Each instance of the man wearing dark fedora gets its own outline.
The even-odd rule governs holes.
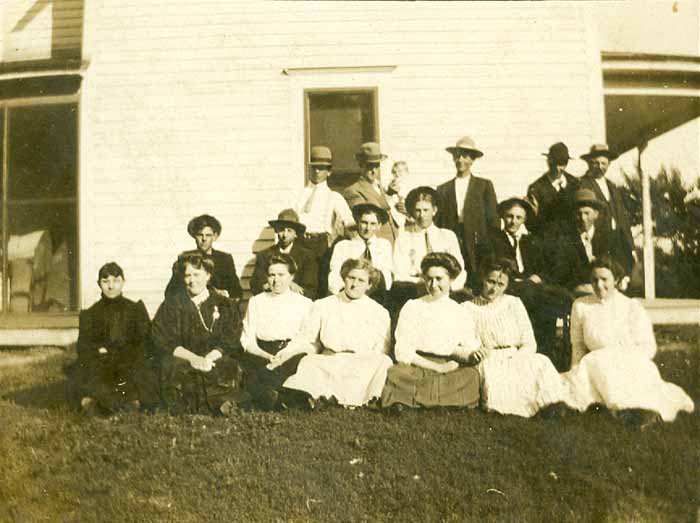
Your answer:
[[[374,142],[368,142],[361,145],[360,149],[355,156],[361,169],[361,175],[359,180],[349,186],[342,192],[350,208],[362,203],[370,203],[384,210],[389,216],[388,221],[381,226],[377,236],[387,239],[392,245],[396,238],[397,225],[390,213],[391,209],[390,201],[381,183],[381,162],[388,157],[381,153],[379,144]]]
[[[328,267],[330,256],[329,248],[336,239],[345,235],[347,229],[354,227],[354,221],[351,210],[341,194],[330,189],[327,182],[332,170],[332,154],[329,147],[321,145],[311,147],[308,165],[308,182],[296,201],[293,209],[299,214],[299,221],[307,227],[303,239],[304,244],[314,255],[318,269],[318,281],[317,288],[319,297],[326,296]]]
[[[502,228],[492,230],[487,241],[482,244],[485,251],[480,260],[487,256],[510,259],[518,270],[510,279],[507,290],[509,294],[519,297],[525,306],[531,321],[537,342],[539,352],[548,356],[554,361],[554,343],[556,335],[556,319],[568,315],[571,305],[570,295],[563,289],[547,282],[545,252],[542,242],[537,236],[529,233],[525,225],[535,210],[527,198],[511,197],[499,203],[498,210],[503,224]]]
[[[454,231],[459,241],[471,286],[477,283],[478,259],[478,244],[486,239],[489,230],[500,227],[497,209],[497,200],[492,181],[472,175],[472,166],[477,159],[483,156],[483,152],[477,147],[472,137],[464,136],[458,140],[455,146],[447,147],[446,151],[452,155],[456,170],[456,177],[438,186],[437,194],[442,206],[436,218],[436,226]]]
[[[341,267],[346,260],[351,259],[365,258],[370,261],[379,274],[368,295],[384,305],[385,294],[392,284],[392,244],[384,238],[376,237],[381,225],[388,221],[389,215],[385,210],[372,203],[361,203],[352,208],[357,226],[357,233],[353,238],[342,240],[335,244],[331,258],[328,279],[328,288],[331,293],[336,294],[345,286],[341,274]]]
[[[623,244],[626,250],[625,255],[634,262],[634,242],[632,236],[630,218],[625,202],[622,190],[605,177],[611,162],[619,156],[609,148],[607,144],[593,144],[588,152],[580,157],[588,163],[588,170],[581,178],[581,187],[593,191],[598,199],[606,203],[605,211],[600,214],[597,224],[598,228],[606,228],[611,234],[614,240]]]
[[[252,293],[256,295],[270,290],[267,280],[269,260],[274,255],[282,253],[289,254],[295,261],[297,268],[291,287],[292,291],[299,293],[313,300],[317,298],[318,272],[316,260],[313,253],[305,247],[299,238],[303,238],[307,227],[300,222],[297,213],[292,209],[285,209],[279,213],[278,218],[268,222],[275,232],[277,241],[273,246],[257,253],[255,266],[250,283]]]
[[[548,170],[529,186],[527,192],[527,197],[533,207],[534,212],[528,218],[527,227],[529,232],[541,238],[552,238],[558,235],[564,223],[571,220],[571,210],[573,196],[579,185],[579,179],[567,172],[566,168],[571,157],[567,146],[562,142],[558,142],[549,147],[548,153],[542,153],[547,159]]]

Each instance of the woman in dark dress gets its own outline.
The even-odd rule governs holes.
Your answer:
[[[213,243],[219,238],[222,228],[220,223],[214,216],[204,214],[191,219],[187,227],[188,234],[195,239],[197,249],[203,257],[209,259],[213,262],[214,268],[209,285],[210,290],[224,297],[237,301],[242,297],[242,290],[233,259],[231,254],[213,249]],[[177,269],[177,261],[173,266],[171,278],[165,290],[165,297],[176,294],[184,289],[185,285],[182,278]]]
[[[148,352],[150,320],[143,301],[135,302],[123,297],[124,274],[122,268],[113,261],[104,265],[98,272],[98,283],[102,292],[102,298],[88,309],[81,311],[77,345],[78,359],[67,371],[73,400],[87,413],[109,413],[125,409],[132,410],[154,406],[158,402],[156,374]]]
[[[174,413],[194,413],[208,410],[215,414],[229,414],[240,400],[240,388],[241,372],[237,360],[232,356],[240,356],[239,343],[241,332],[241,321],[237,309],[232,302],[209,287],[214,271],[214,262],[199,251],[188,251],[180,255],[177,264],[177,269],[186,289],[176,294],[168,296],[159,308],[153,321],[152,334],[153,344],[160,358],[161,372],[160,382],[162,397],[168,409]]]

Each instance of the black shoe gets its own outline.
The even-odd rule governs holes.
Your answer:
[[[550,404],[542,408],[538,413],[538,417],[545,419],[556,419],[566,417],[576,412],[563,402],[555,402],[557,403]]]

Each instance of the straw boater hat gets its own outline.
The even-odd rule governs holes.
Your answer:
[[[361,145],[359,152],[355,154],[355,157],[358,161],[368,163],[378,163],[386,159],[387,155],[381,153],[379,144],[374,142],[368,142]]]
[[[606,204],[597,198],[595,194],[592,190],[583,188],[585,189],[578,189],[574,196],[574,208],[585,207],[583,206],[591,207],[597,210],[603,210],[606,206]]]
[[[532,217],[535,213],[534,209],[532,205],[527,199],[523,198],[516,197],[512,197],[503,201],[498,204],[497,208],[499,215],[502,215],[505,211],[509,210],[512,206],[517,205],[525,209],[526,213],[526,217]]]
[[[389,218],[388,214],[385,210],[378,206],[372,203],[360,203],[352,207],[352,212],[356,222],[358,221],[362,215],[368,212],[373,212],[377,217],[378,221],[382,224],[387,223]]]
[[[557,163],[557,165],[567,164],[569,160],[573,159],[570,155],[568,148],[563,142],[558,142],[552,145],[551,145],[548,152],[541,154]]]
[[[596,157],[601,156],[607,157],[610,161],[615,160],[619,155],[612,151],[607,144],[593,144],[590,148],[589,152],[580,156],[581,159],[588,161],[588,160]]]
[[[446,151],[452,154],[458,150],[463,150],[468,151],[473,154],[475,158],[482,157],[484,153],[479,149],[477,147],[474,141],[471,137],[467,136],[462,136],[457,142],[455,146],[447,147]]]
[[[194,238],[196,234],[200,232],[205,227],[211,227],[213,231],[217,236],[220,235],[222,228],[221,224],[217,218],[207,214],[201,215],[193,218],[188,222],[187,231],[190,236]]]
[[[309,165],[330,166],[332,165],[332,156],[330,148],[323,146],[313,146],[310,151],[310,160],[308,163]]]
[[[274,228],[290,227],[296,231],[298,236],[303,236],[306,230],[306,226],[299,222],[298,214],[291,208],[280,211],[277,219],[268,221],[269,225]]]

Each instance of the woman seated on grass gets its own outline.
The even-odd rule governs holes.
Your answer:
[[[73,401],[86,413],[107,413],[123,410],[137,410],[141,407],[152,408],[158,401],[156,373],[148,355],[150,320],[143,301],[135,302],[123,297],[124,273],[118,263],[110,262],[101,267],[98,274],[98,284],[102,293],[101,299],[89,308],[80,313],[79,334],[77,344],[78,360],[67,369]]]
[[[158,310],[153,322],[152,333],[153,343],[160,357],[161,369],[161,393],[168,408],[172,413],[199,412],[206,407],[211,413],[228,415],[241,397],[238,388],[241,373],[238,363],[232,357],[240,346],[241,322],[237,310],[231,300],[208,288],[214,269],[213,261],[198,251],[186,251],[179,256],[177,269],[185,285],[184,290],[167,297]]]
[[[572,368],[567,377],[571,380],[573,400],[578,409],[583,410],[594,404],[603,404],[624,419],[641,424],[642,428],[658,420],[673,421],[679,411],[693,412],[694,402],[681,388],[662,379],[653,360],[657,348],[651,323],[644,309],[640,303],[623,295],[616,287],[625,275],[620,265],[605,255],[592,263],[591,281],[595,294],[577,299],[573,305],[571,318]]]
[[[463,271],[456,258],[449,253],[435,252],[426,255],[421,262],[421,272],[428,294],[418,299],[409,300],[400,311],[396,333],[395,357],[398,363],[389,370],[387,382],[382,395],[382,407],[389,407],[397,404],[418,407],[450,406],[459,407],[475,407],[479,401],[479,374],[475,368],[465,365],[480,346],[475,334],[474,320],[469,312],[449,297],[450,284]]]
[[[299,361],[306,353],[297,354],[272,371],[266,367],[279,351],[285,348],[293,337],[297,336],[313,303],[310,299],[292,291],[290,287],[297,269],[295,261],[288,253],[274,254],[269,260],[267,271],[267,281],[270,291],[257,294],[250,299],[244,319],[241,343],[247,354],[243,359],[246,373],[246,388],[255,406],[269,411],[281,405],[280,390],[285,380],[295,373]]]
[[[271,361],[270,368],[276,368],[300,353],[309,353],[300,362],[296,373],[283,383],[286,388],[307,392],[313,400],[320,398],[335,399],[339,404],[349,406],[361,406],[380,395],[386,378],[386,373],[392,362],[388,355],[390,336],[390,319],[387,310],[365,294],[378,279],[376,271],[367,259],[346,259],[340,270],[344,283],[344,289],[338,293],[315,302],[300,334]]]
[[[482,406],[487,410],[527,417],[533,416],[543,407],[551,405],[562,410],[567,390],[564,383],[548,357],[536,353],[537,347],[533,331],[526,309],[519,298],[505,294],[511,276],[516,270],[510,259],[487,259],[481,266],[481,292],[474,300],[463,305],[475,319],[477,333],[483,347],[473,354],[474,361],[480,365]]]

